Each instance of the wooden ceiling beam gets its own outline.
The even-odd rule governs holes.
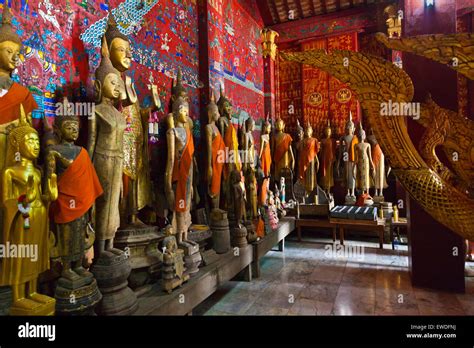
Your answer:
[[[289,18],[290,10],[289,5],[287,0],[283,0],[283,2],[286,12],[286,20],[290,20]],[[296,19],[295,17],[294,19]]]
[[[270,10],[270,9],[269,5],[267,1],[256,1],[260,14],[265,25],[266,26],[270,26],[276,23],[274,18]]]
[[[327,13],[327,7],[326,0],[320,0],[321,5],[321,9],[322,13],[323,14]]]
[[[341,7],[341,0],[336,0],[336,11],[340,11]]]
[[[275,22],[275,24],[281,23],[282,22],[280,18],[279,13],[278,11],[274,0],[267,0],[271,5],[274,12],[276,16],[276,18],[274,18]]]
[[[314,7],[314,2],[313,0],[309,0],[310,6],[310,10],[311,8],[312,14],[310,15],[314,16],[316,15],[315,6]]]
[[[294,0],[297,6],[298,10],[300,14],[300,18],[305,18],[302,7],[301,2],[301,0]],[[310,1],[311,3],[311,0]]]

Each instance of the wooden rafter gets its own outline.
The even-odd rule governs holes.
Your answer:
[[[290,10],[289,5],[287,0],[283,0],[283,2],[286,12],[286,20],[290,20],[289,19]]]
[[[295,4],[296,3],[300,16],[300,18],[304,18],[305,17],[303,11],[301,3],[301,0],[294,0]]]
[[[327,7],[326,0],[320,0],[321,6],[321,11],[323,14],[327,13]]]
[[[341,8],[341,0],[336,0],[336,11],[339,11]]]
[[[316,14],[314,3],[314,1],[313,0],[309,0],[310,7],[312,14],[311,12],[311,16],[315,16]]]
[[[274,0],[268,0],[268,3],[270,3],[272,7],[273,11],[274,12],[276,17],[274,18],[275,24],[280,23],[282,22],[280,18],[279,13],[278,11]]]
[[[265,25],[268,26],[272,25],[276,23],[275,19],[270,9],[269,4],[267,1],[256,1],[261,16],[263,20]]]

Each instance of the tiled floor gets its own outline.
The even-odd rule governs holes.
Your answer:
[[[383,250],[372,247],[365,247],[362,253],[345,258],[340,258],[337,253],[329,253],[326,246],[331,244],[308,242],[286,242],[285,253],[270,251],[262,261],[261,277],[250,282],[228,282],[202,304],[193,311],[194,315],[474,315],[474,277],[466,278],[466,294],[445,293],[426,289],[412,288],[408,272],[408,259],[406,251],[392,251],[387,244]]]

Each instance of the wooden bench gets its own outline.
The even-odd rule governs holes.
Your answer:
[[[379,248],[383,249],[384,237],[385,219],[378,217],[376,221],[362,220],[353,220],[334,218],[330,218],[330,223],[339,227],[339,232],[341,245],[345,244],[344,243],[344,230],[347,229],[371,231],[378,233],[379,239]]]
[[[220,259],[213,263],[200,269],[197,275],[191,278],[179,288],[175,289],[171,294],[168,294],[161,289],[161,282],[157,282],[153,287],[151,291],[138,298],[139,308],[133,315],[184,315],[191,314],[193,309],[215,292],[219,286],[235,277],[242,272],[247,272],[247,280],[251,281],[252,275],[251,264],[253,256],[253,248],[250,244],[245,247],[238,249],[238,254],[234,248],[225,254],[220,255]]]
[[[297,233],[298,241],[301,242],[301,228],[304,227],[313,227],[328,228],[332,229],[333,242],[337,241],[336,240],[336,231],[337,225],[333,224],[327,219],[297,219],[296,222]]]
[[[280,220],[278,227],[273,231],[254,243],[252,243],[253,250],[252,273],[254,277],[260,277],[260,259],[266,255],[274,246],[278,244],[278,251],[284,252],[284,247],[285,239],[295,228],[295,217],[285,217]]]

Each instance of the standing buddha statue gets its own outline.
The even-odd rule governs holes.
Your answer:
[[[293,173],[295,164],[293,151],[291,145],[292,141],[292,137],[288,134],[284,132],[285,128],[285,122],[279,117],[276,122],[276,133],[273,140],[274,148],[273,152],[274,172],[274,178],[275,182],[279,182],[281,177],[285,177],[286,182],[290,183],[287,187],[286,197],[290,199],[294,196],[289,193],[288,188],[292,189]]]
[[[355,186],[356,182],[355,177],[356,172],[355,155],[355,145],[359,142],[357,136],[354,134],[355,128],[354,124],[352,120],[352,113],[350,112],[348,121],[345,127],[346,134],[341,138],[340,143],[338,161],[338,172],[342,161],[343,161],[344,175],[344,180],[345,186],[347,190],[346,199],[346,203],[355,203],[356,199],[355,194]]]
[[[144,109],[140,108],[133,82],[125,73],[131,68],[132,58],[129,39],[123,34],[119,30],[112,14],[110,14],[108,25],[105,36],[110,54],[111,63],[120,73],[125,85],[126,98],[122,102],[123,107],[121,112],[126,122],[126,126],[123,137],[123,167],[124,197],[121,203],[121,226],[142,224],[137,216],[138,212],[151,202],[151,185],[149,173],[148,135],[148,122],[151,112],[158,110],[161,106],[157,93],[156,86],[152,86],[153,94],[153,107]]]
[[[300,163],[300,159],[301,145],[303,141],[304,137],[304,130],[300,123],[298,119],[295,121],[297,122],[296,129],[296,141],[292,143],[293,151],[295,158],[295,163]],[[297,165],[295,169],[295,178],[297,181],[300,176],[299,169],[299,165]]]
[[[245,184],[247,196],[246,202],[249,213],[250,219],[256,218],[258,214],[257,207],[257,193],[256,170],[256,158],[255,143],[253,133],[255,126],[255,122],[252,117],[248,117],[245,121],[244,125],[245,125],[242,143],[242,148],[244,155],[243,164],[243,168],[245,179]]]
[[[95,88],[96,98],[99,104],[95,106],[95,114],[89,122],[89,129],[88,150],[89,156],[92,160],[104,193],[96,201],[95,229],[96,233],[96,257],[105,251],[110,251],[119,255],[119,250],[113,248],[113,242],[116,232],[120,225],[119,205],[122,188],[123,152],[123,136],[126,125],[125,119],[115,106],[118,102],[121,95],[121,87],[120,74],[113,66],[110,60],[107,44],[103,37],[102,46],[102,58],[100,64],[95,73],[96,77]]]
[[[20,37],[16,33],[12,26],[12,15],[8,7],[5,3],[3,7],[2,25],[0,29],[0,172],[7,165],[13,164],[12,153],[8,155],[9,160],[7,162],[7,149],[9,148],[7,138],[9,131],[17,125],[20,112],[20,105],[23,105],[25,112],[27,116],[38,107],[32,95],[28,89],[15,82],[11,78],[11,74],[16,68],[20,61],[20,52],[22,47],[22,43]]]
[[[208,116],[208,123],[206,126],[206,137],[208,150],[207,153],[207,169],[208,193],[211,199],[211,203],[212,209],[219,209],[220,196],[221,180],[224,161],[223,155],[225,152],[225,144],[220,132],[216,125],[216,123],[219,118],[219,113],[217,105],[215,102],[215,97],[213,92],[211,90],[211,95],[209,104],[207,108]]]
[[[47,153],[55,153],[60,160],[57,162],[56,171],[58,178],[58,199],[52,204],[51,211],[56,227],[57,251],[63,266],[61,277],[73,283],[83,278],[92,278],[92,274],[86,271],[82,266],[83,262],[87,228],[89,221],[88,213],[95,201],[103,192],[94,167],[86,150],[74,144],[79,135],[80,122],[78,116],[67,116],[57,115],[54,123],[55,133],[59,135],[60,144],[48,146]]]
[[[190,212],[193,193],[193,179],[194,147],[193,136],[188,124],[189,112],[188,98],[181,92],[185,89],[181,84],[181,79],[178,79],[173,89],[172,102],[172,113],[168,117],[168,124],[169,128],[166,132],[168,148],[165,179],[165,192],[168,202],[170,208],[173,213],[173,225],[175,225],[178,236],[178,244],[193,244],[187,240],[188,230],[191,224],[191,216]]]
[[[328,197],[330,197],[330,191],[334,184],[334,175],[333,170],[336,157],[336,141],[331,136],[332,132],[330,122],[328,119],[328,123],[325,129],[325,138],[321,140],[320,163],[321,163],[320,180],[320,185],[326,192]]]
[[[13,294],[13,304],[10,310],[10,315],[54,315],[55,300],[49,297],[37,293],[37,282],[40,274],[49,269],[49,223],[48,210],[50,202],[56,200],[58,195],[56,174],[50,171],[50,175],[45,178],[45,193],[42,192],[42,175],[40,170],[35,166],[35,162],[40,152],[40,140],[37,132],[28,122],[24,108],[20,104],[20,117],[18,125],[10,131],[8,148],[15,153],[16,162],[3,170],[2,184],[3,188],[1,201],[4,211],[2,242],[6,245],[27,246],[36,248],[36,257],[8,257],[1,259],[0,286],[11,286]],[[54,168],[56,158],[52,152],[48,157],[46,162],[50,168]]]
[[[305,189],[306,195],[310,195],[317,186],[317,173],[319,169],[319,161],[317,155],[319,148],[319,144],[316,138],[312,137],[313,133],[312,126],[308,123],[305,130],[305,135],[301,145],[300,159],[299,166],[299,179],[303,181]]]
[[[362,191],[362,194],[368,194],[370,185],[370,178],[371,172],[373,176],[375,170],[374,165],[372,159],[372,155],[371,146],[366,140],[366,134],[362,127],[362,122],[359,122],[358,137],[360,140],[360,142],[354,146],[355,156],[355,161],[356,165],[354,168],[354,177],[356,177],[356,188]]]
[[[372,158],[375,169],[375,172],[373,180],[372,185],[375,189],[375,195],[374,200],[379,201],[383,201],[383,189],[388,187],[387,180],[386,176],[390,173],[390,166],[387,173],[385,169],[385,157],[378,142],[374,135],[372,130],[370,135],[367,138],[367,139],[371,145],[372,151]]]
[[[224,142],[226,149],[226,153],[229,152],[229,158],[226,158],[223,170],[223,191],[225,199],[225,207],[229,210],[232,206],[231,195],[231,186],[230,173],[235,170],[240,171],[241,169],[241,162],[238,149],[239,145],[238,142],[237,131],[232,122],[232,113],[233,111],[231,101],[225,96],[221,84],[220,89],[220,97],[218,103],[220,117],[218,121],[218,127],[221,133],[224,137]]]
[[[259,205],[262,206],[266,204],[267,198],[267,190],[269,186],[271,167],[272,160],[271,156],[270,141],[270,135],[272,127],[267,115],[267,117],[263,124],[260,139],[260,145],[259,156],[260,164],[264,179],[260,186]]]

